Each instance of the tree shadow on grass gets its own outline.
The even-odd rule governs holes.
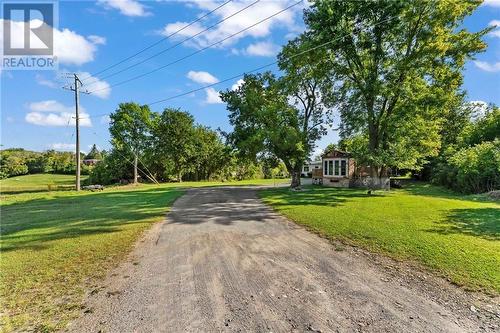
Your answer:
[[[272,206],[279,206],[302,205],[326,206],[330,206],[332,207],[340,205],[352,199],[359,198],[364,198],[368,199],[384,197],[384,195],[375,193],[367,194],[367,190],[363,189],[335,188],[319,187],[307,187],[301,191],[295,191],[288,189],[276,189],[266,190],[261,197],[265,199],[269,196],[273,201]]]
[[[475,209],[454,209],[447,215],[447,219],[439,224],[437,227],[429,230],[428,231],[446,235],[449,234],[464,234],[479,237],[490,240],[500,240],[500,208],[477,208]]]
[[[395,191],[403,191],[413,195],[449,199],[464,200],[468,201],[481,202],[485,201],[488,202],[492,202],[486,196],[482,195],[470,195],[459,193],[441,186],[431,184],[427,182],[421,181],[409,181],[405,182],[402,189],[398,189]]]
[[[1,251],[10,251],[18,249],[41,249],[46,248],[49,241],[87,236],[102,233],[108,233],[117,232],[133,223],[142,223],[146,220],[161,216],[168,206],[182,193],[175,188],[151,188],[153,189],[112,192],[86,193],[54,198],[39,198],[17,203],[2,206],[1,217]]]

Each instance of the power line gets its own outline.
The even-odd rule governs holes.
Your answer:
[[[82,79],[83,81],[87,80],[93,76],[100,74],[125,62],[150,49],[164,41],[170,38],[203,19],[208,16],[215,12],[234,0],[228,0],[217,7],[196,19],[192,21],[186,25],[170,34],[164,37],[152,44],[129,56],[116,63],[88,76],[88,77]]]
[[[176,98],[188,95],[192,93],[206,89],[235,79],[243,76],[246,74],[255,72],[271,66],[277,63],[277,61],[275,61],[275,62],[267,64],[243,73],[230,77],[212,84],[206,85],[199,88],[194,89],[187,92],[181,93],[164,99],[149,103],[144,104],[149,106],[163,102],[165,102]]]
[[[159,52],[152,55],[147,58],[118,71],[102,77],[100,78],[101,80],[115,76],[135,67],[144,63],[164,53],[177,47],[211,29],[215,27],[229,19],[251,7],[261,1],[257,0],[252,3],[237,11],[214,24],[197,33],[196,34],[185,39]],[[89,85],[95,84],[95,83],[99,82],[99,78],[95,78],[97,79],[89,83]]]
[[[159,183],[153,175],[148,169],[149,175],[143,170],[137,166],[137,170],[141,172],[148,178],[153,182],[159,185]],[[127,162],[131,164],[131,165],[135,167],[135,164],[131,161],[117,149],[116,148],[112,150],[117,153],[120,156]],[[131,153],[135,155],[132,150],[131,147],[126,144],[125,145],[131,152]],[[103,138],[99,136],[98,136],[96,132],[95,131],[91,132],[97,137],[101,139]],[[138,158],[146,169],[147,169],[145,164],[141,161],[137,155]]]
[[[149,106],[168,101],[177,98],[181,97],[203,90],[207,88],[213,87],[232,80],[242,77],[246,74],[256,72],[266,68],[274,65],[278,63],[278,61],[274,61],[264,65],[247,71],[219,81],[215,83],[210,84],[182,93],[168,97],[167,98],[144,104]],[[329,41],[316,46],[305,50],[293,55],[289,56],[288,59],[291,59],[309,52],[319,49],[335,42],[350,35],[351,34],[345,34],[347,35],[340,36]],[[385,23],[399,16],[395,15],[377,23],[372,26],[377,26]],[[99,116],[107,115],[109,114],[99,114],[101,115],[89,116],[91,118]]]
[[[104,88],[94,90],[89,93],[105,90],[130,82],[148,75],[163,69],[174,64],[191,57],[208,49],[229,39],[250,29],[268,20],[301,3],[303,0],[297,2],[257,22],[247,27],[222,39],[203,48],[183,57],[150,71],[136,76],[126,80],[116,83]]]
[[[250,70],[245,72],[222,80],[215,83],[209,84],[186,92],[175,95],[156,101],[149,103],[143,104],[149,106],[160,103],[164,102],[196,92],[233,80],[244,76],[246,74],[256,72],[268,67],[272,66],[278,63],[278,60],[272,62],[267,64]],[[347,35],[340,36],[329,41],[308,49],[292,55],[287,58],[291,59],[326,46],[335,42],[342,38],[349,36],[351,34],[345,34]],[[377,26],[385,23],[392,19],[398,16],[392,16],[387,19],[373,25]]]

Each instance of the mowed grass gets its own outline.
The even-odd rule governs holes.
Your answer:
[[[153,223],[162,219],[172,202],[182,194],[182,190],[171,187],[159,187],[143,186],[138,188],[130,187],[115,188],[101,192],[85,192],[77,193],[73,191],[38,193],[27,193],[2,197],[1,215],[0,296],[2,300],[2,311],[3,331],[49,331],[61,328],[80,310],[85,288],[104,276],[108,269],[127,254],[136,240]]]
[[[141,234],[155,222],[162,220],[174,200],[183,194],[184,188],[208,186],[275,185],[286,183],[290,180],[257,179],[251,180],[224,182],[190,182],[105,188],[104,192],[72,191],[30,192],[1,195],[0,282],[0,331],[51,331],[63,328],[67,322],[80,313],[85,291],[105,276],[107,271],[128,253]],[[39,175],[18,177],[31,186]]]
[[[276,210],[289,218],[326,237],[340,240],[346,243],[364,247],[369,250],[385,254],[400,260],[407,260],[424,265],[453,282],[472,290],[480,290],[495,294],[500,293],[500,204],[486,200],[479,196],[460,196],[435,186],[420,184],[413,184],[406,189],[394,190],[389,192],[377,191],[374,195],[368,196],[365,190],[310,187],[298,192],[283,188],[260,191],[261,198]]]
[[[59,189],[74,189],[75,181],[75,176],[71,175],[53,174],[44,173],[40,174],[37,174],[18,176],[0,180],[0,192],[5,193],[9,193],[45,191]],[[88,176],[82,175],[80,180],[84,181]]]

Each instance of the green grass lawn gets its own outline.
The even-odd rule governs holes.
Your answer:
[[[19,176],[0,180],[0,192],[4,194],[17,194],[25,192],[41,192],[59,190],[69,190],[74,189],[75,179],[75,175],[50,174],[46,173],[44,174],[36,174]],[[169,186],[193,187],[206,186],[235,185],[276,185],[290,182],[286,179],[254,179],[252,180],[218,182],[194,182],[172,183],[164,184],[162,185]],[[88,178],[87,174],[80,177],[82,182]]]
[[[31,175],[26,175],[8,178],[0,180],[0,192],[5,193],[32,192],[53,190],[60,189],[74,189],[75,179],[75,175],[49,174],[33,174]],[[82,174],[81,180],[84,181],[88,176]]]
[[[260,179],[230,182],[190,182],[153,185],[128,186],[107,188],[103,192],[73,191],[30,192],[1,195],[0,284],[0,315],[3,326],[0,331],[50,331],[62,328],[81,308],[85,290],[99,279],[103,278],[107,270],[125,256],[142,233],[155,222],[161,220],[174,200],[183,193],[183,188],[192,187],[230,185],[270,185],[282,183],[288,180],[267,180]],[[32,185],[37,182],[45,182],[43,175],[20,176],[20,183]],[[73,180],[71,176],[55,175],[60,183]]]
[[[64,327],[65,323],[79,311],[84,294],[84,288],[103,277],[110,265],[123,257],[146,228],[153,223],[162,219],[169,206],[183,191],[170,187],[127,187],[113,189],[102,192],[85,192],[77,193],[73,191],[38,193],[26,193],[2,197],[1,218],[0,296],[2,300],[2,316],[5,331],[18,330],[48,331]]]
[[[372,251],[385,254],[397,259],[408,260],[422,264],[457,284],[473,290],[481,290],[493,293],[500,293],[500,204],[485,200],[480,196],[460,196],[435,186],[420,184],[413,184],[404,189],[387,192],[379,191],[369,197],[364,190],[315,187],[307,187],[304,191],[295,192],[285,188],[260,191],[261,198],[276,210],[291,219],[326,237],[366,248]]]

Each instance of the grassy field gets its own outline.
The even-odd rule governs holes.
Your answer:
[[[397,259],[408,260],[422,264],[452,281],[469,289],[500,293],[500,204],[484,200],[479,196],[460,196],[431,185],[415,184],[405,189],[388,192],[377,192],[369,197],[364,190],[309,187],[298,193],[285,188],[261,191],[262,199],[279,212],[291,219],[326,237],[339,240],[385,254]]]
[[[62,189],[74,189],[75,179],[75,175],[49,174],[34,174],[30,175],[24,175],[0,180],[0,192],[5,193],[32,192],[53,190]],[[83,175],[82,174],[82,182],[89,176]]]
[[[288,180],[264,180],[260,179],[235,182],[192,182],[163,184],[159,186],[153,185],[128,186],[109,188],[102,192],[72,191],[30,192],[1,195],[0,279],[1,319],[4,325],[2,331],[50,331],[64,327],[67,322],[77,314],[81,307],[85,289],[103,277],[109,268],[125,256],[142,233],[155,222],[161,220],[174,200],[182,194],[185,187],[229,185],[274,185]],[[19,184],[33,184],[41,175],[19,177]]]
[[[7,194],[17,194],[25,192],[42,192],[60,190],[69,190],[74,189],[75,179],[75,175],[49,174],[33,174],[14,177],[0,180],[0,193]],[[254,179],[252,180],[217,182],[188,182],[163,184],[167,186],[196,187],[201,186],[241,185],[275,185],[290,182],[286,179]],[[89,177],[82,174],[81,179],[82,183]]]

